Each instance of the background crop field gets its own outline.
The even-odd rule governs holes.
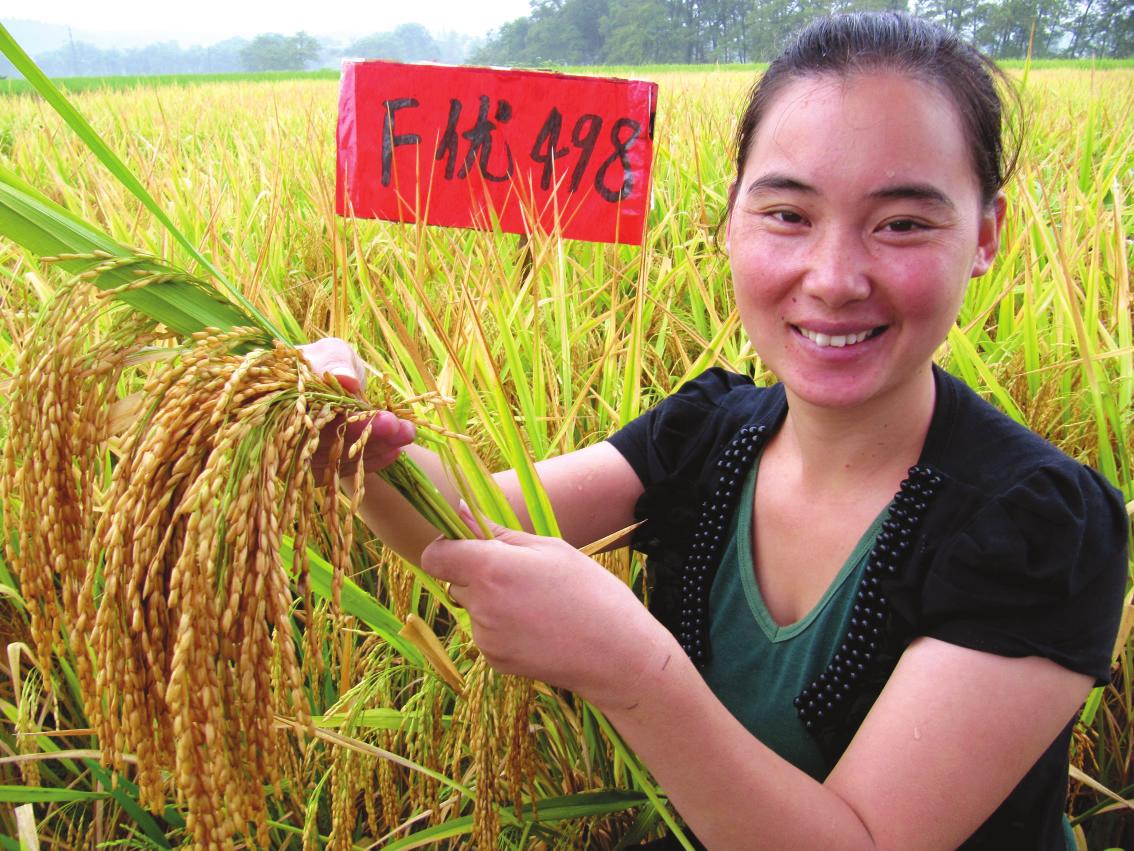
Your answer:
[[[58,78],[54,81],[67,92],[133,89],[139,87],[184,86],[223,82],[277,82],[289,80],[338,80],[338,70],[323,70],[288,72],[249,72],[239,73],[91,76]],[[552,69],[570,73],[593,74],[639,79],[661,79],[672,74],[687,73],[694,74],[736,70],[750,75],[763,68],[763,64],[719,64],[715,66],[676,65],[569,67],[547,66]],[[1029,62],[1022,60],[1003,60],[1000,64],[1007,69],[1019,71],[1027,65],[1036,70],[1066,69],[1086,72],[1125,69],[1134,69],[1134,59],[1040,59]],[[26,81],[19,79],[0,79],[0,94],[26,94],[34,90]]]
[[[179,228],[280,327],[348,338],[405,393],[424,392],[426,372],[452,400],[452,415],[491,466],[505,463],[509,454],[477,403],[494,390],[486,370],[463,376],[446,341],[464,351],[479,316],[497,346],[486,352],[534,457],[541,458],[599,440],[705,367],[717,363],[769,381],[735,318],[726,258],[713,241],[732,175],[729,144],[752,70],[618,69],[660,82],[653,206],[644,248],[591,245],[538,234],[524,246],[517,237],[337,219],[332,212],[336,83],[333,79],[228,80],[190,86],[150,85],[76,92],[72,100],[160,202]],[[1134,246],[1134,68],[1013,67],[1026,107],[1024,156],[1009,190],[1009,216],[1001,254],[992,272],[972,283],[958,323],[939,360],[1012,416],[1103,473],[1134,501],[1134,363],[1130,271]],[[328,835],[334,806],[358,811],[351,834],[335,841],[363,847],[470,816],[469,788],[511,808],[511,798],[487,780],[488,765],[473,752],[433,750],[459,707],[431,678],[402,664],[364,628],[325,637],[327,669],[308,682],[312,711],[345,736],[402,754],[467,785],[456,790],[362,750],[319,744],[296,770],[296,785],[273,797],[272,847],[299,847],[304,829]],[[45,684],[13,653],[2,655],[0,747],[6,757],[43,751],[75,751],[56,760],[0,761],[0,783],[92,792],[34,804],[39,836],[53,848],[80,847],[112,839],[147,848],[180,841],[177,808],[153,817],[131,806],[128,786],[112,796],[90,755],[98,753],[67,680],[65,659]],[[22,95],[0,98],[0,164],[126,245],[189,264],[169,237],[41,101]],[[1071,812],[1090,848],[1134,846],[1129,799],[1134,796],[1134,653],[1128,630],[1119,645],[1113,683],[1092,695],[1075,740]],[[537,692],[532,710],[535,779],[524,794],[565,795],[601,788],[643,789],[632,768],[614,756],[588,715],[568,698]],[[0,383],[10,373],[39,308],[63,278],[0,240]],[[399,617],[412,609],[433,623],[462,671],[474,676],[475,656],[408,572],[374,542],[361,541],[354,564],[358,583]],[[608,815],[597,805],[536,830],[503,822],[502,844],[612,847],[628,829],[646,835],[658,825],[648,806]],[[17,587],[0,561],[0,647],[29,641]],[[634,582],[641,565],[622,552],[609,557],[610,567]],[[16,834],[11,805],[1,805],[0,834]],[[48,738],[41,732],[56,727],[72,733]]]

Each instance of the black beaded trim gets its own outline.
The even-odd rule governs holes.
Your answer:
[[[799,717],[810,732],[824,721],[831,721],[845,706],[854,688],[875,656],[883,640],[888,613],[888,601],[881,587],[884,578],[896,575],[909,553],[914,534],[923,517],[931,499],[943,480],[931,468],[916,466],[911,468],[891,504],[891,508],[876,540],[856,596],[848,633],[828,667],[793,700]]]
[[[684,650],[696,664],[701,665],[708,661],[709,646],[708,629],[709,586],[720,560],[729,518],[734,510],[745,476],[766,436],[766,426],[749,425],[742,428],[724,450],[716,463],[717,479],[713,493],[701,503],[699,519],[692,535],[692,544],[682,569],[681,618],[677,636]]]

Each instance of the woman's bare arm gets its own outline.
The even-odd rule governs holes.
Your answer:
[[[551,502],[563,539],[578,548],[632,525],[634,506],[643,489],[639,479],[624,457],[609,443],[604,442],[537,463],[536,470]],[[385,483],[376,473],[368,474],[359,513],[364,522],[385,544],[416,565],[424,548],[439,535],[439,531],[423,519],[393,487]],[[365,455],[381,467],[392,462],[402,448],[423,471],[451,505],[457,507],[460,492],[448,476],[438,455],[421,445],[412,444],[413,428],[384,411],[373,419]],[[333,375],[346,391],[357,393],[364,384],[367,368],[353,348],[341,339],[330,337],[300,348],[315,373]],[[525,529],[530,531],[531,523],[516,473],[504,470],[494,476]],[[349,476],[343,476],[344,487],[349,483]],[[352,427],[360,433],[361,422]]]
[[[659,668],[632,706],[609,707],[607,716],[666,790],[681,815],[708,848],[949,849],[957,847],[992,814],[1073,716],[1090,688],[1090,678],[1038,657],[1006,658],[922,637],[910,646],[846,753],[822,785],[794,767],[750,735],[717,700],[687,658],[679,650]]]
[[[633,524],[633,507],[642,491],[641,482],[623,456],[609,443],[600,443],[537,463],[536,468],[551,503],[564,540],[579,548]],[[394,489],[372,473],[367,478],[359,515],[366,524],[385,544],[413,563],[419,564],[422,550],[439,535],[438,530],[422,518]],[[449,503],[455,507],[459,500],[458,490],[446,473],[438,454],[414,443],[405,451],[438,488]],[[531,531],[531,522],[516,473],[509,469],[494,476],[525,529]]]

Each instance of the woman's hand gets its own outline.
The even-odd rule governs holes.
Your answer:
[[[666,629],[651,616],[629,588],[599,564],[560,539],[537,536],[492,525],[493,540],[436,540],[422,552],[421,567],[437,578],[451,583],[450,594],[471,615],[474,641],[493,668],[502,673],[519,674],[571,690],[599,708],[627,708],[646,697],[640,692],[646,674],[667,664],[666,654],[681,651]]]
[[[369,419],[345,424],[345,447],[349,447],[358,440],[369,423],[370,433],[364,452],[352,459],[347,459],[345,448],[339,461],[339,475],[353,475],[361,459],[366,470],[377,470],[394,463],[405,446],[413,442],[416,432],[414,425],[387,411],[378,411]],[[341,339],[329,337],[299,348],[314,372],[321,376],[329,374],[334,377],[346,392],[359,396],[365,383],[366,366],[352,347]],[[342,418],[336,418],[325,427],[321,435],[320,442],[311,462],[317,481],[324,479],[330,462],[330,452],[338,432],[344,425]]]

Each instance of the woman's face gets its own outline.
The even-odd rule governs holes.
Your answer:
[[[747,154],[727,227],[727,242],[740,316],[762,360],[798,399],[824,407],[852,407],[886,399],[927,379],[930,359],[955,320],[969,278],[985,273],[995,254],[1003,211],[1003,199],[984,209],[960,117],[950,98],[931,85],[890,72],[848,77],[810,77],[790,83],[772,100]]]

